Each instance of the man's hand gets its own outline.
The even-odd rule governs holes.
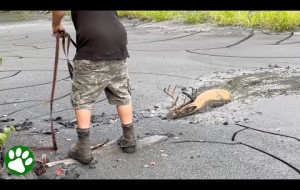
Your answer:
[[[59,32],[65,32],[65,30],[61,23],[62,18],[64,17],[64,11],[52,11],[52,26],[53,34],[55,34]]]
[[[63,24],[58,24],[60,25],[52,25],[53,33],[53,34],[61,32],[65,32],[65,30],[63,26],[61,25]]]

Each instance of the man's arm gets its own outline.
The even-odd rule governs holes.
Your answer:
[[[52,25],[53,33],[55,33],[65,31],[65,30],[61,23],[62,18],[63,18],[65,13],[63,12],[65,11],[52,11]]]

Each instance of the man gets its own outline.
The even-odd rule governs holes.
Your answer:
[[[124,152],[129,153],[134,153],[136,146],[136,140],[133,127],[133,110],[131,102],[131,92],[126,59],[129,57],[127,49],[127,32],[122,24],[118,19],[117,11],[71,11],[71,16],[76,32],[76,54],[74,58],[74,74],[72,84],[71,102],[74,109],[77,121],[77,130],[78,140],[76,144],[72,144],[68,153],[68,156],[79,161],[83,164],[89,164],[93,159],[89,141],[90,129],[90,121],[93,105],[100,94],[104,91],[110,104],[115,105],[118,113],[123,131],[123,134],[118,142]],[[52,26],[54,34],[65,31],[61,21],[64,16],[64,11],[52,11]]]

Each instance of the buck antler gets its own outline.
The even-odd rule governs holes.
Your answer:
[[[192,93],[190,94],[186,92],[182,91],[182,95],[183,94],[186,96],[184,100],[184,104],[185,102],[186,97],[188,97],[191,101],[195,101],[195,98],[196,100],[198,90],[193,88],[194,87],[189,87],[192,89]]]
[[[172,106],[168,115],[167,116],[167,117],[172,118],[176,118],[180,114],[179,111],[181,108],[189,104],[195,100],[195,95],[194,90],[193,88],[192,95],[191,95],[187,93],[182,93],[185,94],[190,100],[186,102],[186,98],[185,96],[184,101],[182,105],[177,106],[177,102],[178,102],[179,97],[178,95],[175,99],[175,91],[177,87],[177,85],[176,83],[172,93],[170,89],[172,87],[169,85],[168,89],[164,88],[164,92],[173,99]]]
[[[175,91],[177,87],[177,83],[174,88],[172,93],[170,93],[170,87],[172,86],[169,85],[168,89],[164,88],[164,92],[173,99],[172,106],[172,108],[175,108],[178,100],[179,98],[179,97],[178,95],[175,99],[174,93],[175,95]]]

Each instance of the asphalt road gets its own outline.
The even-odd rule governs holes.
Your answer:
[[[79,165],[75,165],[80,179],[300,179],[300,136],[299,123],[300,103],[299,90],[300,86],[299,53],[300,36],[298,32],[274,33],[265,31],[236,28],[218,28],[206,25],[191,26],[173,22],[153,23],[141,22],[134,20],[122,20],[128,32],[129,72],[132,85],[132,95],[135,114],[135,124],[136,134],[141,138],[154,134],[164,134],[169,136],[167,141],[148,147],[138,149],[135,154],[113,154],[98,160],[95,170]],[[0,122],[0,125],[22,123],[27,119],[33,123],[29,129],[14,132],[7,143],[6,148],[19,144],[27,146],[51,145],[51,136],[42,133],[51,125],[44,120],[49,118],[49,104],[55,49],[55,40],[51,35],[51,21],[44,18],[40,20],[0,23],[0,55],[4,58],[0,70],[0,119],[15,119],[9,122]],[[163,88],[177,84],[179,94],[181,88],[201,88],[222,85],[230,90],[235,97],[234,101],[221,107],[178,120],[166,120],[161,118],[171,103],[170,98],[163,93]],[[104,142],[107,138],[116,140],[121,134],[121,128],[114,107],[109,105],[103,92],[92,112],[99,118],[93,125],[91,139],[92,144]],[[63,121],[69,121],[75,118],[69,99],[70,85],[65,57],[61,51],[54,109],[54,117],[61,116]],[[76,141],[75,129],[55,123],[59,150],[55,152],[47,152],[48,158],[52,161],[64,158],[70,144]],[[75,33],[71,21],[65,20],[66,31],[75,39]],[[71,45],[69,59],[73,58],[76,49]],[[54,175],[54,169],[45,172],[48,177]],[[29,174],[26,178],[34,178]],[[40,152],[35,156],[41,156]]]

